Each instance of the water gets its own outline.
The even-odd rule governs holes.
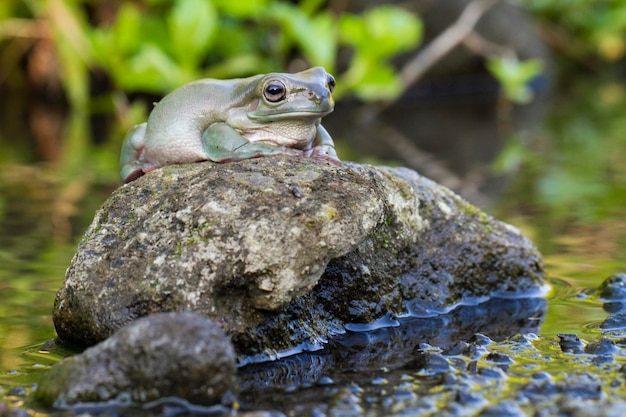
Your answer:
[[[623,128],[624,101],[599,102],[602,88],[584,90],[587,105],[565,99],[569,104],[558,109],[532,141],[527,140],[530,134],[523,132],[511,139],[500,166],[520,165],[516,173],[508,176],[504,193],[492,198],[487,212],[518,227],[537,244],[543,255],[551,289],[544,305],[540,299],[519,305],[519,312],[537,312],[536,321],[528,314],[506,333],[488,323],[440,338],[420,339],[416,335],[437,318],[424,318],[401,324],[386,318],[393,326],[376,326],[367,332],[348,332],[346,336],[329,343],[327,349],[284,358],[275,363],[241,368],[242,409],[280,410],[289,415],[429,415],[441,411],[455,415],[471,415],[489,405],[532,393],[526,386],[543,372],[556,382],[568,374],[589,372],[599,378],[605,400],[626,398],[619,388],[624,379],[619,369],[626,362],[624,333],[603,331],[600,326],[610,313],[593,291],[606,277],[618,272],[626,272],[626,176]],[[69,182],[58,178],[46,166],[0,165],[0,229],[0,395],[10,404],[21,405],[43,372],[70,352],[46,345],[56,334],[50,317],[53,302],[81,233],[115,185],[97,186],[82,177]],[[484,347],[490,354],[503,353],[514,361],[505,365],[482,358],[473,363],[464,356],[444,356],[464,371],[430,371],[409,364],[415,360],[415,344],[430,342],[421,349],[427,360],[436,360],[436,355],[471,337],[477,330],[491,335],[492,343]],[[617,350],[605,364],[600,354],[570,355],[561,352],[558,334],[575,333],[584,343],[596,342],[606,335],[614,341]],[[450,313],[449,320],[474,320],[475,316],[496,306],[467,306]],[[459,383],[470,387],[467,391],[458,391]],[[474,366],[477,371],[467,376],[464,372]],[[523,339],[516,338],[515,333],[528,334]],[[533,410],[528,401],[520,406]]]

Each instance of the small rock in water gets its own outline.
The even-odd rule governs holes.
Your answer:
[[[601,398],[602,394],[602,388],[600,383],[596,377],[590,374],[585,373],[578,375],[569,375],[564,379],[555,383],[551,378],[535,378],[521,389],[524,396],[533,400],[545,398],[547,396],[564,394],[569,398],[573,398],[585,400],[596,400]]]
[[[429,352],[421,352],[417,351],[415,359],[405,366],[407,367],[420,370],[428,374],[434,375],[443,373],[451,369],[448,359],[439,353]]]
[[[626,273],[618,273],[613,275],[608,278],[599,286],[598,290],[598,294],[601,299],[608,301],[615,301],[626,300]]]
[[[137,403],[144,403],[167,397],[176,397],[196,404],[209,405],[232,399],[232,393],[238,390],[236,379],[235,354],[229,340],[221,329],[213,322],[201,316],[190,313],[162,313],[139,319],[118,331],[108,339],[76,356],[70,357],[56,364],[42,379],[35,393],[35,399],[44,406],[64,407],[79,403],[94,403],[126,398]]]
[[[480,375],[487,378],[494,379],[506,379],[506,375],[505,371],[500,368],[483,367],[478,370],[479,375]]]
[[[469,341],[477,345],[483,346],[487,346],[493,343],[493,341],[488,337],[482,334],[478,333],[477,332]]]
[[[557,393],[557,388],[549,374],[541,373],[533,375],[533,379],[529,383],[525,385],[521,388],[521,392],[523,396],[532,399],[541,399],[546,397]]]
[[[487,355],[486,360],[497,364],[513,364],[514,362],[512,358],[508,355],[502,353],[496,352],[492,352]]]
[[[593,358],[591,362],[596,366],[600,366],[608,363],[612,363],[614,360],[613,355],[609,354],[602,354]]]
[[[512,401],[503,401],[499,403],[488,407],[483,409],[479,416],[484,417],[526,417],[526,413],[521,410],[517,404]]]
[[[619,351],[616,347],[614,342],[610,339],[602,337],[599,341],[595,341],[588,344],[584,349],[585,353],[593,354],[598,355],[608,355],[616,353]]]
[[[620,311],[611,315],[601,323],[600,328],[604,330],[611,330],[622,329],[626,328],[626,312]]]
[[[586,400],[599,400],[602,396],[602,387],[596,376],[588,373],[584,373],[579,375],[570,375],[565,379],[556,384],[558,391],[565,394],[570,397]]]
[[[469,346],[464,352],[466,356],[473,360],[476,360],[487,354],[488,354],[488,350],[483,346],[478,344],[473,343],[469,345]]]
[[[470,345],[466,342],[464,341],[460,341],[455,344],[443,352],[447,356],[456,356],[461,355],[468,349]]]
[[[560,338],[559,344],[561,349],[563,353],[569,353],[578,354],[583,353],[583,349],[584,345],[580,340],[576,334],[560,334],[556,335]]]
[[[615,313],[626,310],[626,303],[624,302],[618,301],[620,302],[605,302],[602,307],[603,307],[603,310],[609,313]]]
[[[463,389],[458,389],[454,395],[454,400],[463,406],[475,405],[487,401],[482,397],[477,394],[478,393],[473,393]]]

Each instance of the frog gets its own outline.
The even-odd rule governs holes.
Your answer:
[[[155,104],[146,121],[131,128],[124,138],[120,159],[121,178],[124,183],[128,183],[155,169],[168,165],[204,161],[218,163],[239,161],[247,159],[275,155],[316,158],[337,165],[343,164],[337,155],[332,137],[321,124],[321,119],[334,110],[333,92],[335,87],[335,78],[322,67],[315,67],[296,73],[271,73],[242,78],[224,80],[207,78],[190,82],[172,91]]]

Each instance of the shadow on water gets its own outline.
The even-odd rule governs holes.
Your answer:
[[[334,380],[353,378],[355,373],[399,368],[414,360],[417,347],[425,343],[445,350],[460,342],[469,341],[477,334],[482,334],[495,341],[500,341],[517,334],[537,333],[547,310],[547,301],[542,298],[527,298],[525,299],[492,299],[476,306],[460,306],[447,314],[428,318],[400,318],[398,326],[381,328],[369,331],[349,331],[331,340],[322,351],[303,353],[276,361],[243,366],[239,371],[242,390],[256,394],[260,389],[291,388],[315,384],[329,377]]]

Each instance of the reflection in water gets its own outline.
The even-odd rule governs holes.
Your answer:
[[[323,350],[310,353],[304,353],[277,361],[244,366],[240,370],[242,391],[257,391],[265,388],[306,386],[318,382],[325,376],[345,373],[374,371],[384,367],[389,369],[398,368],[415,359],[415,348],[424,343],[444,349],[462,341],[469,341],[476,334],[482,334],[496,341],[518,334],[537,333],[547,310],[547,301],[542,298],[528,298],[524,299],[492,299],[477,306],[462,306],[447,314],[429,318],[409,318],[399,319],[400,326],[379,328],[371,331],[359,332],[350,331],[331,340]]]

